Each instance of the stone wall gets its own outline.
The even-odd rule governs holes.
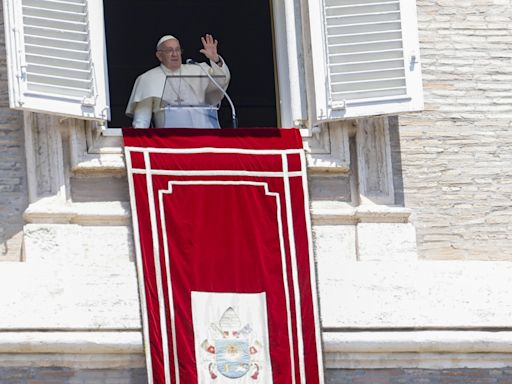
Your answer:
[[[512,369],[458,369],[436,370],[414,369],[378,369],[374,370],[326,370],[326,384],[437,384],[441,383],[446,384],[508,384],[512,383],[511,377],[512,373]]]
[[[86,384],[147,384],[146,374],[146,370],[142,368],[132,369],[84,369],[52,367],[45,368],[29,367],[0,367],[0,379],[2,384]]]
[[[375,370],[326,370],[326,384],[436,384],[440,383],[449,384],[511,384],[512,369],[461,369],[439,370],[411,369],[377,369]],[[147,384],[146,373],[144,368],[130,369],[80,369],[51,367],[45,368],[32,368],[0,367],[0,376],[3,384],[39,383],[66,384],[97,384],[101,383],[116,384]]]
[[[415,211],[419,256],[428,259],[457,259],[512,260],[512,65],[512,37],[510,27],[512,23],[512,10],[509,0],[469,0],[462,2],[442,0],[417,0],[425,105],[425,110],[419,113],[399,116],[400,145],[393,149],[400,152],[405,205]]]
[[[22,214],[28,204],[26,172],[23,134],[21,113],[9,109],[9,102],[7,78],[7,69],[5,48],[3,16],[0,20],[0,138],[0,261],[7,260],[19,260],[21,256],[22,228],[23,224]],[[0,16],[3,11],[0,3]]]

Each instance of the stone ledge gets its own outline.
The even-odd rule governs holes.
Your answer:
[[[144,354],[61,354],[52,353],[48,354],[0,354],[0,367],[50,367],[88,369],[122,369],[145,368],[145,362]]]
[[[78,162],[72,168],[72,172],[83,173],[103,173],[126,174],[126,165],[124,159],[124,154],[121,147],[116,148],[118,153],[92,153],[82,156]],[[311,154],[307,153],[307,163],[308,172],[316,174],[321,173],[344,174],[348,174],[350,165],[336,159],[332,159],[328,156],[324,155]]]
[[[43,199],[28,206],[23,215],[25,220],[29,223],[79,224],[86,225],[105,225],[109,226],[116,225],[127,225],[131,224],[130,206],[128,202],[104,202],[74,203],[62,202],[55,199]]]
[[[103,173],[126,174],[126,165],[124,159],[124,154],[120,146],[115,153],[92,153],[82,156],[78,162],[72,168],[72,172],[83,173]],[[306,153],[307,159],[307,171],[315,174],[321,173],[344,174],[349,174],[349,164],[345,163],[340,160],[332,158],[326,155],[319,155]]]
[[[73,144],[71,153],[72,161],[72,171],[78,173],[84,173],[89,174],[93,173],[108,174],[126,174],[126,169],[124,159],[123,143],[121,129],[113,129],[111,133],[109,129],[103,130],[101,134],[90,137],[90,143],[86,145],[84,136],[79,136]]]
[[[329,155],[317,154],[306,152],[307,166],[308,172],[314,174],[348,174],[350,171],[350,164],[334,156]]]
[[[372,205],[355,207],[351,207],[347,205],[343,207],[321,207],[315,208],[313,202],[312,216],[313,224],[318,225],[350,224],[363,223],[408,223],[412,210],[402,207],[379,205]]]
[[[391,332],[327,332],[323,333],[325,364],[326,368],[343,368],[347,369],[368,368],[413,368],[434,369],[457,368],[499,368],[512,366],[512,332],[508,331],[496,332],[474,331],[411,331]]]
[[[453,353],[512,353],[512,331],[500,331],[496,332],[482,331],[446,331],[381,331],[349,332],[323,332],[324,352],[338,352],[349,353],[358,352],[389,353],[393,352],[440,353],[448,352]]]
[[[95,139],[92,148],[89,149],[88,153],[82,153],[78,155],[73,163],[72,171],[79,173],[105,173],[126,174],[126,165],[124,159],[124,154],[121,129],[114,129],[110,128],[102,131],[101,135]],[[347,174],[350,170],[349,160],[344,158],[347,154],[340,150],[342,146],[337,140],[338,145],[334,144],[334,153],[331,153],[330,143],[321,143],[313,137],[303,137],[306,154],[308,171],[315,174],[320,173]],[[344,151],[348,153],[348,143],[343,142],[345,147]],[[311,142],[315,145],[311,149]],[[329,137],[327,130],[325,133]]]
[[[119,148],[119,153],[101,153],[84,155],[72,168],[72,172],[83,173],[103,173],[126,174],[126,168],[121,148]]]
[[[455,369],[460,368],[483,369],[491,369],[512,367],[512,354],[492,353],[467,353],[463,354],[455,353],[328,353],[324,355],[324,367],[328,369],[389,369],[393,368],[402,369],[409,369],[413,368],[424,369]]]
[[[141,332],[131,331],[107,332],[39,332],[36,331],[32,332],[0,332],[0,354],[18,354],[22,353],[31,354],[49,353],[72,354],[139,354],[143,353]]]
[[[324,358],[324,366],[328,369],[420,368],[425,369],[472,368],[500,368],[512,366],[512,331],[495,332],[473,331],[392,331],[390,332],[323,332]],[[93,369],[108,368],[141,368],[145,366],[142,336],[140,331],[110,332],[91,332],[0,332],[0,367],[67,367]]]

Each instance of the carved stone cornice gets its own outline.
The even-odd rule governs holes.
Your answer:
[[[317,207],[313,206],[312,213],[313,224],[318,225],[350,224],[365,223],[408,223],[413,210],[407,208],[394,206],[377,205],[353,207],[346,204],[333,207]]]
[[[45,198],[29,205],[25,211],[23,216],[27,223],[46,223],[96,225],[110,226],[127,225],[131,224],[130,208],[128,202],[114,202],[73,203],[69,202],[63,203],[57,199],[53,198]]]
[[[313,172],[325,172],[348,173],[350,169],[349,132],[353,123],[349,121],[341,121],[343,122],[329,123],[317,128],[311,136],[303,138],[304,146],[306,151],[308,166],[308,171]]]
[[[110,135],[96,127],[91,123],[85,123],[81,125],[77,123],[76,128],[70,131],[70,141],[71,169],[73,172],[86,173],[109,173],[122,174],[126,173],[122,145],[122,137],[116,129],[116,135]]]

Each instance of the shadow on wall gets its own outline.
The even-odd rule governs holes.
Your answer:
[[[388,116],[389,131],[389,135],[391,151],[391,156],[393,179],[394,195],[395,205],[404,207],[405,205],[404,197],[403,174],[401,156],[401,152],[399,128],[399,120],[398,116]]]
[[[60,367],[35,367],[31,368],[25,367],[0,367],[0,377],[10,383],[21,382],[17,380],[21,377],[29,380],[29,382],[43,382],[38,380],[43,378],[47,379],[44,382],[53,383],[113,383],[136,384],[147,384],[147,376],[145,368],[91,369],[87,369]]]
[[[22,247],[23,233],[22,228],[23,224],[20,224],[18,232],[14,231],[0,232],[0,261],[22,261]]]
[[[20,113],[4,107],[0,109],[0,261],[21,261],[23,230],[24,221],[22,215],[28,204],[27,178],[25,157],[24,138]],[[2,104],[7,104],[6,100]]]

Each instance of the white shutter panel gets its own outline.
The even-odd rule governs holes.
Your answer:
[[[310,0],[310,18],[317,121],[386,114],[418,110],[423,109],[423,103],[415,0]]]
[[[98,0],[4,0],[4,16],[6,27],[6,35],[9,82],[10,106],[14,108],[103,121],[109,119],[108,99],[102,1]]]

